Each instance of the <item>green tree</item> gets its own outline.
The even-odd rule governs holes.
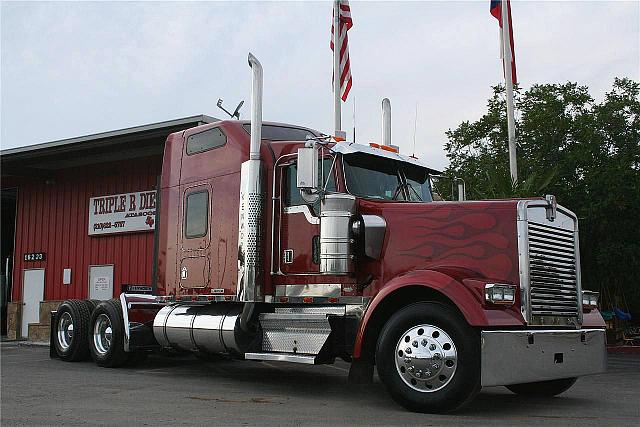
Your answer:
[[[615,79],[612,88],[599,103],[589,93],[588,88],[575,83],[534,85],[526,91],[516,90],[516,125],[519,183],[512,186],[508,164],[507,127],[504,87],[496,86],[487,106],[487,112],[476,122],[463,122],[456,129],[447,131],[448,142],[445,146],[450,165],[444,174],[463,178],[467,185],[468,197],[474,199],[541,196],[554,193],[560,203],[574,211],[579,216],[583,284],[586,289],[600,290],[605,303],[625,308],[625,303],[636,316],[640,315],[640,203],[640,83],[626,79]],[[445,185],[437,190],[450,197],[451,189]]]

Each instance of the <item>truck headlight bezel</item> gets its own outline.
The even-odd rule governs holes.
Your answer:
[[[516,300],[517,287],[511,284],[493,283],[489,283],[485,285],[484,295],[485,293],[485,302],[495,305],[511,306],[515,304]]]
[[[598,309],[599,292],[592,291],[586,290],[582,290],[582,306],[584,310]]]

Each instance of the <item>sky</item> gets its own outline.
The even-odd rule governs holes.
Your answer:
[[[0,146],[6,149],[201,114],[225,117],[215,104],[221,97],[228,110],[244,99],[242,118],[249,118],[251,72],[246,60],[249,51],[258,57],[264,68],[264,119],[308,126],[329,133],[333,130],[332,55],[329,48],[332,2],[2,2],[0,6],[1,91]],[[489,14],[489,1],[350,2],[354,27],[348,31],[353,87],[343,110],[343,128],[352,136],[354,103],[357,143],[381,141],[381,98],[389,97],[392,105],[392,142],[405,154],[413,154],[415,129],[415,154],[432,167],[443,168],[448,164],[443,147],[447,140],[445,132],[466,120],[477,120],[485,111],[493,86],[502,82],[497,21]],[[640,82],[640,1],[515,1],[511,1],[518,75],[523,88],[539,83],[577,82],[588,86],[596,99],[601,99],[617,77],[630,77]]]

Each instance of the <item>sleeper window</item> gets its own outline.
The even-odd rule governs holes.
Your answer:
[[[187,137],[186,150],[187,155],[195,154],[210,150],[225,145],[227,140],[225,134],[218,128],[214,128]]]
[[[187,195],[186,199],[184,232],[186,238],[204,237],[207,233],[208,223],[208,206],[209,198],[208,191],[199,191]]]

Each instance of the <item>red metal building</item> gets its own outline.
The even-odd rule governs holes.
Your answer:
[[[48,333],[46,313],[64,299],[97,297],[120,294],[123,285],[151,285],[154,273],[153,268],[155,201],[155,191],[161,171],[164,144],[168,134],[215,121],[212,117],[201,115],[180,119],[25,147],[3,150],[0,155],[2,179],[2,333],[14,338],[40,339]],[[120,203],[137,203],[139,217],[118,214]],[[116,228],[104,228],[104,217]]]

